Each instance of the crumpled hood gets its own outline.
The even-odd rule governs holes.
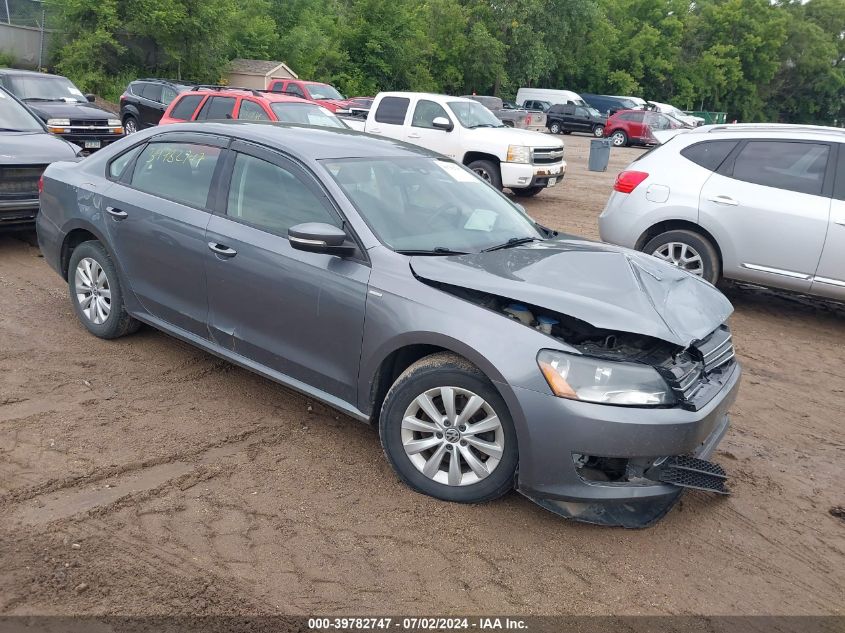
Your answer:
[[[118,116],[101,109],[88,103],[48,102],[27,102],[28,107],[45,121],[51,118],[63,118],[85,120],[98,120],[117,119]]]
[[[0,164],[43,164],[63,160],[73,159],[79,150],[76,146],[58,137],[46,132],[0,132]]]
[[[709,283],[647,255],[619,247],[577,239],[559,239],[485,253],[445,257],[415,256],[410,261],[413,272],[420,278],[484,292],[549,309],[584,321],[598,328],[647,335],[685,347],[709,334],[727,319],[734,309],[726,297]]]

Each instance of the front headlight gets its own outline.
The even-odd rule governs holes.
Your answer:
[[[530,149],[528,146],[514,145],[509,145],[507,155],[507,162],[516,163],[530,163]]]
[[[48,127],[70,127],[70,120],[66,118],[52,118],[47,120]]]
[[[109,127],[120,127],[122,124],[120,120],[118,119],[108,119],[107,123]]]
[[[541,350],[537,358],[539,366],[555,396],[571,399],[599,403],[629,406],[662,406],[674,404],[677,400],[668,385],[654,368],[646,365],[606,360],[569,354],[550,350]]]

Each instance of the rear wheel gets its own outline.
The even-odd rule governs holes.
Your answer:
[[[471,170],[492,186],[500,191],[503,189],[500,167],[492,161],[484,160],[478,160],[472,162],[467,165]]]
[[[136,118],[131,115],[127,115],[124,119],[123,126],[126,134],[132,134],[138,131],[138,123]]]
[[[136,331],[140,326],[140,322],[130,316],[124,306],[122,291],[115,266],[102,244],[97,241],[89,241],[81,244],[75,248],[71,256],[68,269],[68,282],[71,301],[78,318],[89,332],[100,338],[109,339],[117,338]]]
[[[624,131],[620,130],[616,130],[611,134],[610,138],[613,146],[618,147],[625,147],[628,143],[628,139],[627,135]]]
[[[714,285],[720,277],[720,265],[717,251],[711,242],[703,236],[693,231],[685,230],[672,230],[658,235],[647,243],[643,250],[647,253],[674,265],[695,275],[702,277]]]
[[[380,436],[385,453],[400,478],[413,489],[439,499],[464,503],[477,503],[493,500],[508,492],[513,486],[518,458],[515,429],[504,401],[493,385],[477,368],[458,356],[445,352],[426,357],[409,367],[396,381],[386,396],[380,418]]]

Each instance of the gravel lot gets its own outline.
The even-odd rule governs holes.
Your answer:
[[[113,343],[87,335],[73,316],[64,284],[40,258],[30,236],[0,236],[0,614],[396,614],[845,614],[845,522],[830,511],[845,504],[845,309],[746,288],[725,288],[737,311],[730,321],[745,374],[731,429],[715,457],[729,471],[733,493],[728,499],[691,492],[657,527],[636,531],[588,526],[562,520],[515,494],[483,506],[450,505],[412,493],[392,475],[373,429],[149,328]],[[586,171],[589,137],[566,136],[569,169],[564,183],[525,204],[535,219],[559,229],[597,239],[597,218],[617,174],[641,149],[615,149],[609,171],[600,175]]]

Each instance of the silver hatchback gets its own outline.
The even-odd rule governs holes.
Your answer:
[[[706,126],[679,133],[664,144],[643,154],[618,176],[611,195],[598,221],[602,240],[644,251],[715,283],[721,277],[837,299],[845,301],[845,130],[811,126],[764,124]]]

